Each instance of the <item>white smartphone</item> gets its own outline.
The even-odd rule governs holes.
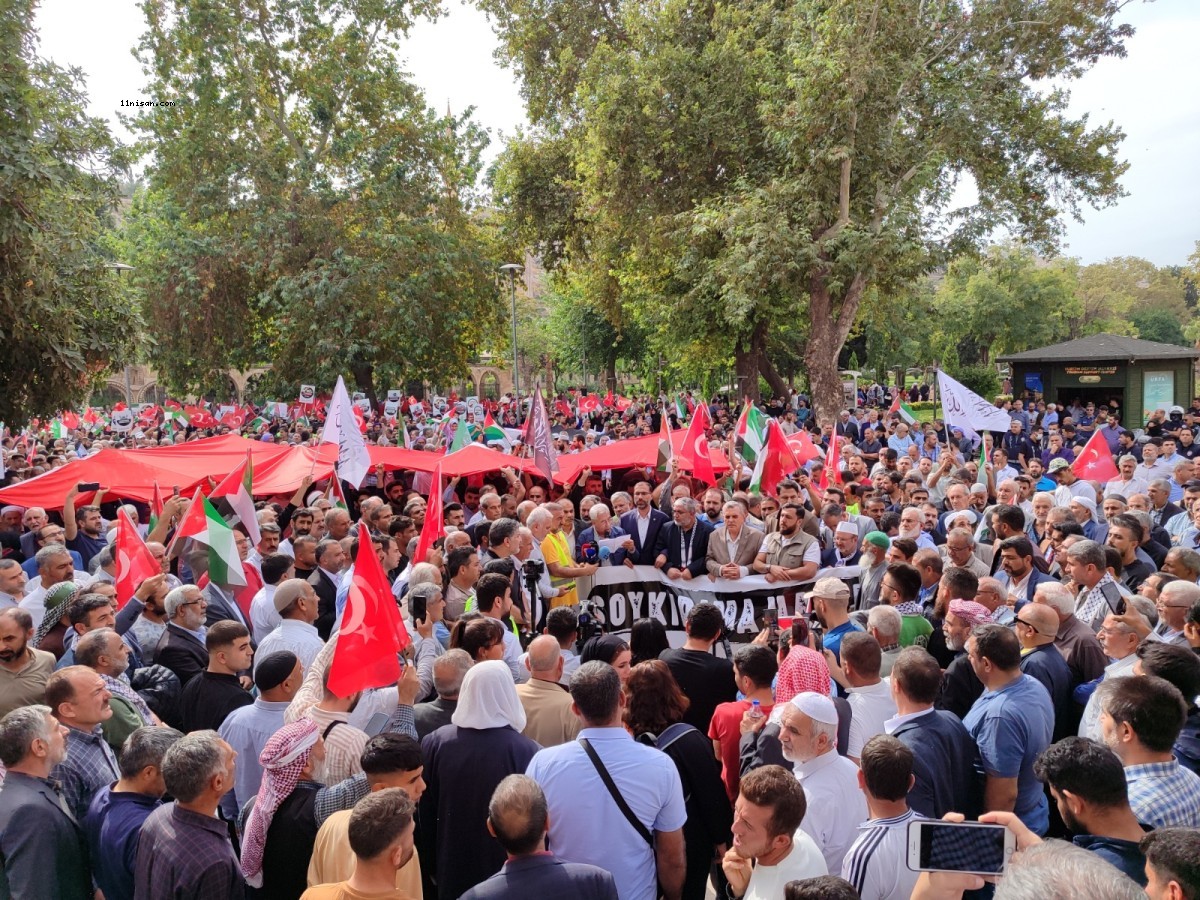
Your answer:
[[[1015,835],[1004,826],[974,822],[955,823],[938,820],[916,820],[908,825],[907,867],[915,871],[949,871],[982,875],[1001,875],[1015,850]]]

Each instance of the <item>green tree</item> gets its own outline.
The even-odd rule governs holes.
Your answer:
[[[971,348],[979,363],[987,365],[993,355],[1019,351],[1055,342],[1067,336],[1069,320],[1077,316],[1079,304],[1076,298],[1073,267],[1059,263],[1043,263],[1026,247],[1014,243],[991,248],[982,258],[964,257],[953,261],[937,291],[934,309],[936,328],[940,339],[954,341],[960,348]]]
[[[86,115],[84,86],[78,70],[66,70],[36,56],[33,0],[17,0],[0,6],[0,334],[7,358],[0,379],[0,419],[11,423],[56,413],[85,401],[95,383],[134,344],[140,325],[134,302],[112,267],[111,225],[118,196],[118,178],[126,161],[104,122]]]
[[[718,357],[732,354],[744,383],[756,384],[760,372],[777,391],[784,386],[767,353],[773,328],[799,317],[808,320],[805,365],[819,412],[830,417],[842,402],[836,362],[871,285],[888,294],[930,270],[956,249],[975,247],[1001,226],[1043,252],[1056,246],[1063,214],[1077,214],[1081,204],[1105,205],[1120,195],[1119,129],[1068,117],[1066,90],[1040,90],[1038,84],[1069,82],[1102,57],[1121,55],[1130,28],[1115,23],[1121,0],[1046,3],[1039,0],[813,0],[696,5],[685,0],[581,6],[568,0],[478,0],[496,22],[503,55],[520,74],[535,130],[521,148],[526,170],[511,182],[529,182],[529,165],[553,157],[560,165],[540,185],[560,190],[556,203],[542,194],[536,212],[556,214],[543,223],[572,266],[609,273],[614,282],[602,300],[629,308],[666,348],[686,353],[693,337]],[[951,209],[952,190],[967,175],[975,181],[979,200],[965,208]],[[528,146],[540,140],[554,149],[542,155]],[[534,223],[538,216],[523,208],[514,215]]]
[[[1137,336],[1145,340],[1182,346],[1189,346],[1190,342],[1185,335],[1184,325],[1179,318],[1166,310],[1152,307],[1135,309],[1130,316],[1131,323],[1137,330]]]
[[[164,374],[175,388],[211,386],[227,366],[273,363],[277,381],[327,383],[347,371],[356,387],[376,401],[375,385],[417,379],[444,380],[464,374],[468,357],[499,334],[495,252],[474,188],[486,137],[469,116],[436,115],[396,62],[399,41],[417,19],[437,16],[437,2],[246,0],[194,3],[183,0],[142,0],[148,27],[138,47],[154,95],[177,103],[147,110],[134,121],[151,156],[147,190],[134,205],[127,230]]]
[[[547,299],[550,312],[549,332],[553,343],[553,355],[566,369],[586,363],[589,371],[600,372],[604,389],[616,391],[617,368],[622,364],[639,364],[647,355],[645,336],[637,323],[630,321],[611,321],[602,309],[588,303],[579,285],[554,281]]]

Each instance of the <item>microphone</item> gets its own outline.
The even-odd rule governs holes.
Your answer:
[[[599,558],[602,563],[609,560],[611,553],[610,549],[603,546],[599,548]]]
[[[596,562],[598,558],[597,548],[595,544],[591,542],[586,542],[581,545],[580,550],[582,556],[585,561],[589,563]]]

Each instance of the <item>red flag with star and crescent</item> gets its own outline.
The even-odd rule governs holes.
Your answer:
[[[1114,461],[1106,440],[1099,430],[1096,430],[1074,460],[1071,467],[1077,478],[1089,481],[1097,481],[1103,483],[1119,477],[1119,471]]]
[[[161,566],[148,549],[126,511],[122,508],[118,513],[117,535],[115,539],[116,573],[115,583],[116,587],[118,608],[123,608],[146,579],[161,573]]]
[[[708,485],[716,485],[716,475],[713,467],[707,434],[711,426],[708,410],[706,404],[696,404],[685,435],[682,453],[683,458],[690,462],[693,474],[698,480]]]
[[[329,672],[328,685],[331,692],[343,698],[363,690],[391,685],[399,679],[401,670],[398,655],[411,641],[371,540],[360,540],[356,555],[348,594]]]

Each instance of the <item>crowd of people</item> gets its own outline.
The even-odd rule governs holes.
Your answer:
[[[821,458],[754,493],[733,432],[738,410],[719,397],[709,403],[713,442],[731,451],[728,482],[702,485],[675,458],[666,472],[628,466],[552,483],[513,468],[451,481],[436,499],[422,473],[375,470],[362,485],[331,492],[307,477],[290,497],[258,498],[254,527],[234,524],[241,577],[211,563],[203,542],[171,540],[189,500],[173,496],[157,513],[103,493],[81,506],[78,486],[40,508],[0,508],[0,896],[40,898],[529,898],[843,898],[1196,898],[1200,893],[1200,474],[1194,470],[1200,399],[1126,428],[1116,404],[997,400],[1012,418],[1008,432],[975,435],[909,420],[874,386],[833,421],[818,420],[800,394],[763,405],[788,435],[806,427],[821,452],[838,454],[827,480]],[[648,616],[623,635],[598,631],[588,615],[589,584],[601,566],[654,566],[675,582],[737,581],[753,574],[789,586],[794,617],[765,617],[754,640],[729,642],[724,612],[709,602],[691,604],[681,635]],[[361,541],[377,555],[411,638],[396,682],[342,696],[329,685]],[[910,823],[964,818],[1006,827],[1019,851],[994,885],[972,874],[916,871],[908,865]],[[554,422],[562,453],[656,431],[677,407],[643,397],[622,410]],[[105,444],[80,432],[67,439],[4,438],[9,482]],[[114,537],[119,507],[132,517],[159,566],[119,602]],[[1100,484],[1075,475],[1075,454],[1099,432],[1119,474]],[[278,422],[255,437],[304,443],[310,433]],[[441,427],[410,421],[409,441],[442,443]],[[191,438],[147,429],[133,443]],[[438,539],[416,560],[433,511]],[[368,421],[368,433],[396,443],[396,430]]]

